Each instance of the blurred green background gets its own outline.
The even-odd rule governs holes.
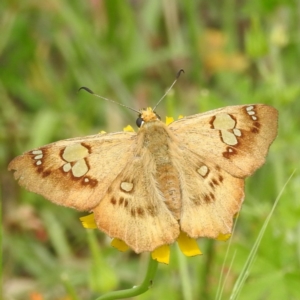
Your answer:
[[[266,164],[250,178],[246,180],[246,197],[231,244],[228,257],[222,270],[228,244],[200,238],[199,243],[204,255],[187,259],[172,245],[170,266],[160,265],[151,290],[135,299],[215,299],[221,275],[227,279],[220,299],[229,299],[239,275],[276,198],[294,169],[299,168],[300,88],[300,2],[295,0],[179,1],[137,1],[93,0],[71,1],[61,0],[37,1],[1,1],[0,36],[0,131],[1,191],[3,202],[3,299],[28,299],[32,300],[57,299],[92,299],[108,291],[131,287],[140,283],[144,275],[148,256],[119,252],[111,247],[109,238],[98,231],[88,231],[82,228],[78,218],[84,214],[52,204],[41,197],[21,189],[7,170],[7,165],[12,158],[32,148],[62,139],[93,134],[103,130],[108,132],[119,131],[130,123],[134,128],[136,115],[129,110],[96,98],[85,92],[76,93],[79,87],[87,86],[100,95],[116,100],[136,109],[155,105],[173,81],[178,70],[182,68],[186,71],[157,110],[161,117],[193,114],[224,106],[248,103],[263,103],[275,106],[279,111],[279,134],[271,148]],[[239,299],[300,299],[300,178],[298,170],[285,188],[255,257],[254,263],[242,288]]]

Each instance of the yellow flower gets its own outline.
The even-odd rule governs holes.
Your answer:
[[[86,216],[80,218],[81,223],[82,221],[82,226],[87,229],[96,229],[97,227],[96,222],[95,224],[94,214],[92,214],[94,213],[90,214]]]
[[[188,237],[187,234],[181,231],[179,236],[177,242],[182,253],[189,257],[198,255],[202,254],[195,239]],[[156,260],[161,263],[169,264],[170,254],[170,245],[162,245],[154,250],[151,254],[152,255],[152,259]],[[94,217],[93,212],[92,214],[79,218],[84,228],[94,229],[97,228]],[[123,241],[115,237],[111,242],[111,246],[116,247],[119,251],[124,252],[128,250],[129,246]]]
[[[189,257],[203,254],[200,250],[196,240],[190,237],[184,232],[181,231],[177,239],[177,242],[181,251],[185,256]],[[162,245],[154,250],[151,254],[153,260],[156,260],[161,263],[169,264],[170,256],[170,245]],[[94,217],[93,212],[92,214],[79,218],[84,228],[88,228],[93,229],[97,228]],[[123,241],[117,238],[113,238],[111,242],[111,246],[118,249],[119,251],[124,252],[128,250],[129,246]],[[221,234],[215,240],[226,241],[230,236],[230,234],[225,235]],[[134,133],[134,129],[129,125],[122,130]],[[166,124],[168,125],[174,121],[174,119],[170,117],[166,117]],[[179,116],[179,119],[183,117],[184,116]]]

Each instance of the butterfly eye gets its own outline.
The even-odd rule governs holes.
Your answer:
[[[144,122],[142,118],[140,117],[138,117],[136,121],[136,125],[140,128],[143,124]]]

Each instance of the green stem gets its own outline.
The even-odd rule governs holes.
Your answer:
[[[97,298],[96,300],[109,300],[122,299],[136,296],[141,294],[147,291],[151,286],[157,269],[158,263],[157,261],[152,259],[151,254],[150,255],[148,266],[148,269],[146,275],[142,284],[138,286],[136,286],[130,289],[123,290],[111,292]]]
[[[202,298],[205,299],[209,299],[209,289],[210,287],[209,282],[213,265],[215,253],[214,244],[215,246],[215,241],[211,239],[207,241],[208,243],[207,251],[206,260],[203,270],[203,274],[201,277],[203,282],[202,291]]]

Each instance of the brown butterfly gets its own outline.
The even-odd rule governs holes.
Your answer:
[[[162,245],[174,243],[182,229],[191,238],[207,237],[215,238],[221,234],[231,233],[234,215],[240,210],[244,197],[244,179],[264,164],[269,147],[277,135],[278,112],[275,108],[261,104],[230,106],[180,119],[166,126],[151,108],[141,110],[137,122],[139,129],[137,133],[127,132],[108,133],[64,140],[34,149],[15,158],[9,165],[9,170],[15,170],[14,175],[21,185],[30,191],[40,194],[55,203],[80,210],[93,212],[98,228],[112,237],[121,239],[137,253],[153,250]]]

